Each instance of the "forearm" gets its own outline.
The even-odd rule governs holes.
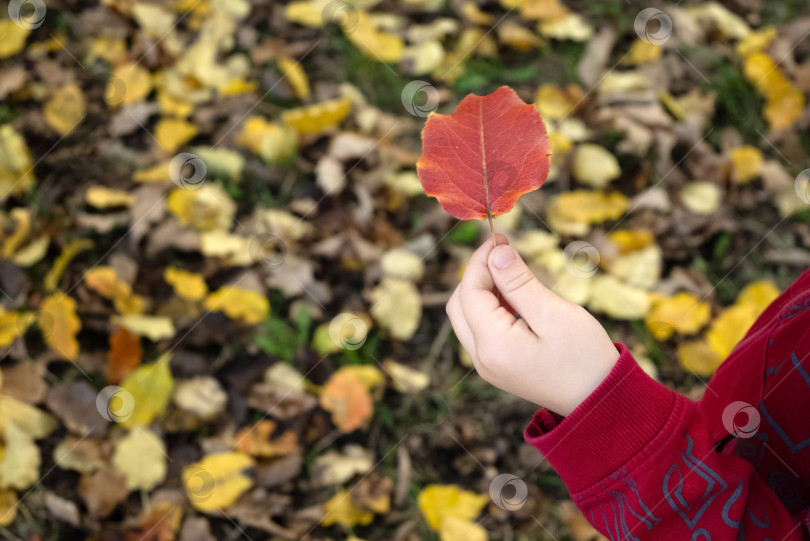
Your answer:
[[[623,345],[618,345],[622,354],[617,364],[602,384],[569,416],[559,421],[542,409],[525,431],[526,440],[537,447],[561,475],[577,504],[591,523],[602,533],[612,539],[737,539],[739,529],[745,532],[745,539],[805,539],[808,529],[789,514],[773,492],[759,479],[752,465],[741,458],[717,452],[696,405],[644,375]]]

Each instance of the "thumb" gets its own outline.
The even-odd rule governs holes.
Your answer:
[[[519,255],[510,245],[500,245],[492,250],[488,258],[488,265],[494,284],[503,297],[511,306],[529,325],[536,334],[542,325],[542,315],[549,313],[549,304],[554,302],[558,297],[543,285],[539,281]]]

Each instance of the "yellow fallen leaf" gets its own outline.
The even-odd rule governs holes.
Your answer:
[[[11,124],[0,125],[0,202],[9,196],[18,196],[34,185],[35,179],[33,172],[33,159],[23,137],[17,133]]]
[[[234,452],[224,452],[206,456],[201,460],[184,468],[181,474],[188,498],[195,509],[205,513],[212,513],[218,510],[229,508],[246,491],[253,486],[253,480],[245,473],[255,465],[252,458],[242,453]]]
[[[403,51],[402,62],[408,65],[408,73],[417,76],[430,73],[438,69],[445,57],[445,51],[440,41],[433,39],[428,39],[411,46],[406,47]]]
[[[801,117],[805,102],[804,94],[788,80],[773,60],[764,53],[757,52],[745,57],[743,69],[746,78],[755,88],[759,94],[765,97],[766,103],[763,113],[768,122],[771,130],[782,130],[790,127]]]
[[[24,49],[28,37],[30,33],[30,29],[22,25],[16,23],[10,19],[2,19],[0,22],[0,36],[3,36],[0,40],[0,58],[6,58],[15,55]]]
[[[543,40],[531,30],[512,20],[506,20],[497,26],[497,33],[498,39],[501,43],[509,46],[518,51],[526,52],[536,48],[543,44]]]
[[[612,260],[607,268],[609,274],[626,284],[644,290],[648,290],[652,288],[660,281],[663,264],[663,253],[660,247],[654,244],[644,248],[619,256]],[[589,268],[586,263],[586,275]]]
[[[41,311],[48,316],[49,321],[44,324],[50,328],[42,328],[44,341],[65,360],[75,360],[79,353],[79,344],[76,338],[77,333],[81,330],[81,322],[76,312],[76,302],[70,297],[58,291],[44,300],[41,306]]]
[[[627,56],[623,61],[623,64],[630,65],[639,65],[648,64],[654,62],[660,58],[664,48],[659,44],[638,38],[632,44]]]
[[[770,94],[763,111],[764,117],[768,120],[770,129],[776,131],[791,128],[802,116],[806,102],[805,96],[801,90],[792,85],[787,85]]]
[[[149,183],[171,182],[172,178],[170,174],[170,161],[166,161],[158,164],[147,169],[136,171],[133,176],[134,182]]]
[[[360,376],[346,367],[342,367],[330,376],[325,384],[320,396],[320,403],[322,408],[331,413],[333,422],[343,433],[349,433],[361,427],[373,414],[373,402],[368,387]]]
[[[384,62],[399,62],[402,57],[404,46],[402,39],[397,35],[378,30],[374,25],[372,19],[365,11],[355,10],[352,17],[348,17],[340,21],[341,25],[351,41],[362,51],[369,56]]]
[[[250,81],[246,81],[239,77],[229,80],[228,83],[218,88],[219,95],[224,97],[231,96],[236,96],[242,94],[249,94],[255,92],[258,87],[258,83]]]
[[[756,53],[760,53],[769,46],[778,33],[776,27],[772,25],[768,25],[750,33],[739,42],[736,47],[736,51],[738,55],[744,58]]]
[[[655,243],[655,237],[652,231],[645,229],[616,230],[608,235],[608,240],[618,247],[620,254],[626,254],[647,248]]]
[[[589,40],[593,35],[593,27],[580,15],[576,13],[570,13],[560,18],[540,22],[538,26],[538,30],[543,36],[559,40],[569,40],[579,42],[584,42]]]
[[[280,57],[277,61],[278,65],[283,77],[290,85],[299,99],[306,100],[310,98],[310,88],[308,79],[300,63],[287,57]]]
[[[44,105],[44,115],[47,122],[52,127],[61,135],[65,136],[70,134],[78,125],[84,117],[86,113],[86,100],[84,94],[77,84],[71,83],[55,91],[50,100]]]
[[[569,115],[576,103],[565,90],[557,85],[549,83],[541,84],[535,95],[535,103],[543,118],[549,120],[558,120]]]
[[[121,388],[132,396],[132,411],[127,413],[129,417],[121,417],[120,422],[122,426],[129,428],[149,425],[156,416],[163,414],[169,402],[174,386],[174,381],[170,369],[170,354],[164,354],[154,363],[140,366],[128,375],[121,384]]]
[[[17,515],[18,503],[19,503],[16,492],[12,489],[4,489],[0,491],[0,526],[8,526],[13,522]]]
[[[124,190],[116,190],[108,188],[104,186],[91,186],[87,191],[85,195],[85,200],[88,205],[98,209],[105,209],[119,207],[131,207],[135,202],[135,196]]]
[[[170,193],[167,199],[167,206],[181,224],[185,226],[190,226],[200,231],[225,230],[230,229],[237,206],[220,185],[210,182],[206,182],[196,189],[177,188]]]
[[[239,266],[246,267],[254,264],[257,253],[262,251],[256,249],[256,240],[221,231],[209,231],[201,234],[200,252],[207,257],[213,257],[220,258],[223,265],[230,266]]]
[[[740,17],[718,2],[711,1],[687,8],[687,12],[699,20],[707,20],[714,24],[714,25],[724,37],[734,39],[744,39],[751,31],[749,25]]]
[[[383,278],[380,284],[371,291],[372,306],[370,312],[379,325],[388,330],[391,336],[399,340],[408,340],[414,335],[420,323],[422,314],[422,302],[417,288],[410,282],[393,278]]]
[[[366,474],[374,467],[373,453],[357,444],[349,444],[344,447],[342,452],[328,451],[315,459],[312,469],[313,478],[318,485],[332,485],[341,484],[349,480],[356,474]]]
[[[213,293],[209,294],[205,301],[205,308],[211,311],[224,312],[229,318],[241,321],[249,325],[255,325],[267,319],[270,314],[270,304],[266,297],[259,293],[234,286],[223,286]]]
[[[374,515],[372,512],[360,510],[353,506],[349,492],[342,490],[325,503],[325,514],[321,522],[322,525],[327,526],[334,524],[338,524],[345,527],[352,527],[358,525],[368,525],[373,521]]]
[[[126,314],[128,315],[118,316],[111,318],[111,324],[123,326],[132,333],[138,336],[142,336],[147,338],[154,342],[173,337],[176,331],[170,318],[163,316],[152,316],[146,315]]]
[[[680,198],[684,205],[691,211],[696,214],[703,215],[709,215],[715,212],[719,208],[722,197],[722,192],[719,186],[713,182],[703,181],[689,182],[680,192]]]
[[[170,153],[174,152],[197,135],[198,131],[196,126],[183,119],[169,118],[162,118],[157,123],[155,127],[155,136],[159,144],[163,150]]]
[[[481,25],[490,25],[493,21],[493,16],[481,10],[475,2],[470,0],[462,2],[461,11],[464,15],[471,23]]]
[[[136,62],[130,62],[117,66],[107,84],[105,91],[105,100],[109,107],[117,107],[136,102],[146,97],[152,91],[152,78],[150,72],[140,64]]]
[[[760,176],[762,170],[763,158],[762,152],[758,149],[749,145],[746,145],[732,150],[731,153],[732,178],[736,183],[745,184]]]
[[[677,348],[677,356],[680,364],[686,369],[702,377],[707,377],[712,375],[723,361],[724,357],[720,356],[711,345],[705,340],[696,340],[683,343]]]
[[[51,292],[56,290],[60,279],[68,265],[80,252],[91,249],[94,245],[91,240],[78,238],[72,240],[65,246],[44,278],[44,284],[46,291]]]
[[[588,307],[595,312],[603,313],[615,319],[630,320],[643,318],[648,312],[650,307],[650,298],[645,290],[628,285],[609,275],[595,274],[593,278],[593,283]]]
[[[145,300],[141,297],[133,293],[130,285],[122,280],[119,280],[114,269],[108,266],[97,266],[86,273],[84,279],[87,287],[108,299],[113,300],[116,310],[123,314],[130,315],[139,315],[143,310]]]
[[[285,17],[288,21],[315,28],[322,28],[324,25],[324,17],[323,12],[324,6],[312,1],[306,0],[289,2],[285,7],[284,12]]]
[[[209,376],[200,376],[180,381],[175,385],[174,397],[174,403],[183,410],[192,413],[201,419],[212,419],[224,411],[227,404],[227,395],[216,378]]]
[[[13,423],[26,432],[34,439],[41,439],[49,435],[60,426],[58,421],[50,415],[35,407],[0,393],[0,431],[4,431],[8,424]]]
[[[383,274],[392,278],[405,279],[416,281],[421,279],[424,273],[424,263],[422,259],[412,252],[405,248],[400,247],[388,251],[383,255],[380,261]]]
[[[211,175],[224,177],[236,181],[240,180],[245,163],[244,157],[238,152],[232,149],[207,146],[196,146],[191,149],[192,153],[201,159],[205,163],[207,171]]]
[[[629,205],[627,198],[619,192],[602,193],[588,190],[575,190],[552,196],[547,213],[548,224],[556,232],[561,234],[582,235],[589,233],[591,224],[599,223],[606,220],[618,219],[624,214]]]
[[[708,321],[710,317],[710,304],[701,301],[694,295],[684,292],[680,292],[673,296],[663,298],[655,302],[646,317],[646,326],[658,341],[668,340],[676,331],[681,334],[693,334],[700,330]]]
[[[167,116],[178,118],[186,118],[194,111],[194,104],[160,87],[157,94],[159,105],[162,113]]]
[[[189,272],[169,265],[164,272],[164,280],[173,287],[176,294],[183,299],[195,301],[201,300],[208,294],[208,288],[204,278],[201,274]]]
[[[297,132],[288,126],[269,122],[260,116],[250,116],[244,122],[242,130],[237,136],[236,142],[250,149],[268,163],[275,163],[285,161],[295,154],[297,146]]]
[[[479,525],[471,521],[450,516],[443,518],[439,531],[440,541],[488,541],[488,535],[486,530]]]
[[[761,314],[780,294],[778,287],[772,282],[768,280],[760,280],[749,284],[741,291],[734,303],[738,305],[750,306],[757,315]]]
[[[295,109],[287,110],[282,113],[282,119],[285,124],[300,133],[318,133],[334,126],[341,122],[348,114],[351,109],[351,100],[347,98],[344,98]]]
[[[23,335],[34,320],[33,314],[27,314],[15,312],[7,312],[4,308],[0,307],[0,347],[5,348],[10,347],[16,338]]]
[[[575,151],[573,159],[572,172],[577,180],[594,188],[603,188],[612,180],[618,178],[621,174],[621,169],[615,157],[603,147],[589,143],[579,145]]]
[[[719,357],[725,359],[731,352],[736,345],[740,341],[756,319],[758,315],[754,307],[747,305],[733,305],[722,312],[712,323],[706,334],[706,338],[709,344]]]
[[[116,442],[112,462],[116,469],[125,476],[127,489],[132,490],[151,490],[164,481],[166,477],[167,467],[167,455],[164,441],[150,430],[140,427],[136,427],[131,430],[122,438]]]
[[[46,236],[42,236],[33,240],[25,246],[20,249],[13,255],[11,259],[13,263],[20,267],[27,268],[41,261],[45,256],[50,245],[50,238]]]
[[[90,40],[90,45],[88,53],[89,60],[92,62],[99,58],[104,60],[111,64],[117,64],[125,59],[127,52],[127,46],[125,40],[112,37],[98,37],[100,38]]]
[[[427,388],[430,383],[430,376],[426,373],[421,371],[396,362],[390,359],[383,360],[383,366],[391,378],[395,389],[400,392],[410,394],[416,394]]]
[[[425,487],[419,494],[417,500],[418,507],[430,527],[435,531],[439,531],[444,520],[449,517],[468,521],[477,517],[490,500],[489,495],[479,494],[461,489],[455,485],[444,485],[432,484]]]
[[[5,423],[3,437],[5,447],[0,457],[0,489],[14,488],[20,490],[26,490],[40,479],[40,467],[41,459],[40,452],[33,438],[29,433],[14,422]]]

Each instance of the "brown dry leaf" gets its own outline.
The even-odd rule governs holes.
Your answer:
[[[84,501],[90,514],[95,517],[104,518],[111,514],[119,504],[123,503],[129,493],[129,489],[126,488],[126,477],[111,466],[91,474],[83,474],[78,483],[78,492]]]
[[[271,457],[298,452],[298,441],[296,433],[291,430],[271,440],[271,435],[275,434],[276,424],[273,420],[263,420],[252,426],[242,428],[235,436],[236,448],[241,452],[247,455],[262,457]]]
[[[117,326],[109,339],[110,349],[108,355],[108,360],[106,372],[106,379],[111,384],[117,384],[140,365],[142,358],[142,351],[140,338],[132,333],[123,326]]]

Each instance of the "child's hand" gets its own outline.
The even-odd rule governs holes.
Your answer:
[[[461,283],[448,302],[447,311],[456,334],[471,357],[480,376],[501,389],[565,416],[569,415],[607,376],[618,359],[619,353],[604,329],[586,310],[557,296],[538,281],[504,236],[498,235],[495,249],[489,239],[475,252],[467,266]]]

